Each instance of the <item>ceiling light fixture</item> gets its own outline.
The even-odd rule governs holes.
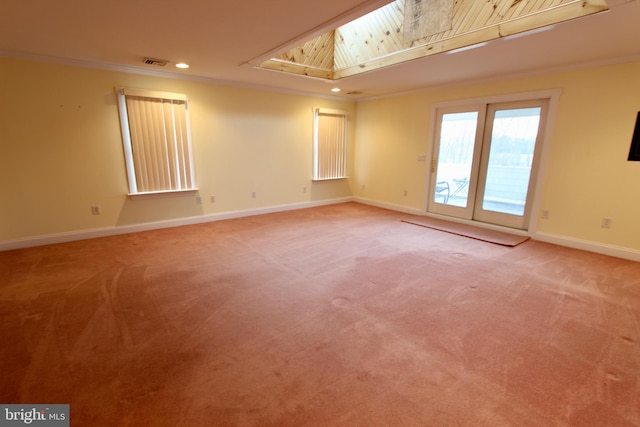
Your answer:
[[[336,93],[341,91],[341,89],[336,87],[337,88],[332,88],[331,90],[332,92],[336,92]]]
[[[485,46],[489,43],[487,42],[482,42],[474,44],[455,49],[445,52],[447,54],[454,54],[474,49]]]
[[[182,69],[186,69],[189,68],[189,65],[185,63],[177,63],[175,66],[178,68]]]
[[[554,24],[543,27],[537,28],[530,30],[518,33],[512,34],[501,38],[504,40],[509,40],[527,36],[551,30],[555,28]]]

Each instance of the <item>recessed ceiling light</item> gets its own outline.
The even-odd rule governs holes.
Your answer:
[[[189,68],[189,65],[185,63],[177,63],[175,66],[178,68],[182,69],[186,69]]]
[[[331,91],[334,92],[340,92],[341,90],[342,89],[335,87],[337,88],[332,88]]]

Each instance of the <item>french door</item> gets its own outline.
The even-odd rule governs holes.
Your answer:
[[[436,132],[433,160],[429,212],[521,229],[527,228],[539,153],[548,106],[548,100],[541,99],[505,103],[487,104],[441,109],[437,111]]]

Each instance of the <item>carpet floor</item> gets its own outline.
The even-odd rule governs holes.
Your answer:
[[[640,263],[561,247],[529,240],[515,247],[500,246],[402,222],[404,214],[354,203],[335,205],[0,253],[0,403],[68,403],[73,426],[640,426]]]

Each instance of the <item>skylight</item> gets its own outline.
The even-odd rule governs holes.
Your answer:
[[[456,50],[461,51],[466,47],[552,25],[557,23],[607,10],[608,6],[604,0],[499,0],[486,1],[464,0],[397,0],[334,30],[306,42],[258,65],[262,68],[330,80],[335,80],[435,54]]]

